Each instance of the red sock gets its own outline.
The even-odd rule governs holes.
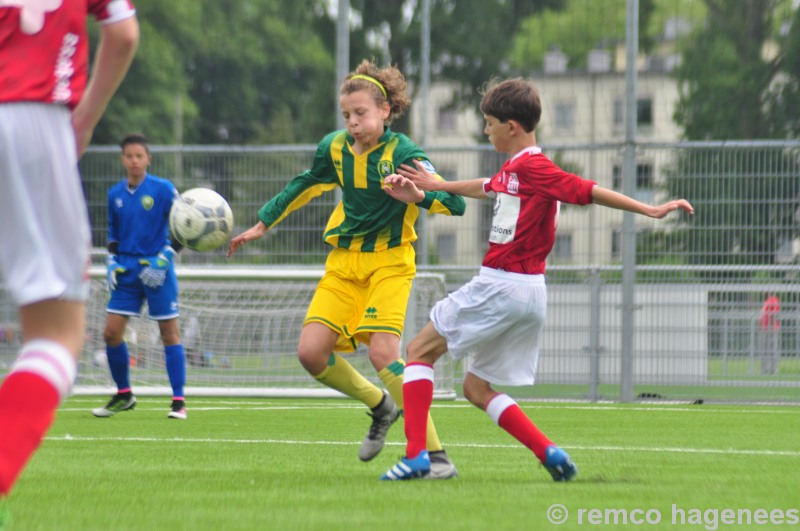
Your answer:
[[[405,367],[403,389],[405,434],[407,439],[406,458],[416,458],[422,451],[426,450],[427,426],[429,411],[432,403],[434,370],[431,365],[415,362],[409,364]]]
[[[498,425],[531,450],[542,463],[546,458],[546,448],[553,444],[536,426],[525,414],[514,400],[504,394],[499,393],[492,398],[487,405],[486,411]]]
[[[38,447],[53,421],[55,412],[60,402],[60,395],[54,386],[43,377],[31,372],[12,372],[5,380],[0,388],[0,430],[3,434],[0,438],[0,496],[8,495],[17,478],[31,456]]]

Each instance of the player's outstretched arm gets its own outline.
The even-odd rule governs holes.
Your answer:
[[[433,175],[427,171],[420,161],[414,160],[415,168],[403,163],[397,170],[397,174],[411,181],[419,190],[428,191],[442,191],[457,195],[479,199],[485,199],[487,196],[483,189],[483,185],[486,179],[481,178],[464,181],[446,181]]]
[[[241,234],[231,239],[229,243],[229,247],[227,257],[232,256],[235,251],[241,246],[252,240],[261,238],[268,230],[266,226],[263,222],[259,221],[257,224]]]
[[[72,119],[79,156],[83,154],[90,142],[94,129],[102,116],[107,106],[126,74],[137,49],[139,38],[139,27],[137,18],[133,16],[123,20],[102,26],[99,46],[96,53],[93,70],[83,97],[73,112]]]
[[[694,214],[694,209],[690,203],[684,199],[673,200],[660,205],[653,206],[642,203],[623,194],[596,185],[592,190],[592,199],[594,204],[596,204],[620,210],[625,210],[657,219],[661,219],[674,210],[681,209],[690,214]]]

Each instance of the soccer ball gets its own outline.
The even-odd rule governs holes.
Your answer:
[[[183,193],[173,203],[169,217],[169,224],[172,235],[184,247],[197,251],[210,251],[219,247],[229,240],[233,229],[233,214],[226,200],[219,194],[208,188],[194,188]]]

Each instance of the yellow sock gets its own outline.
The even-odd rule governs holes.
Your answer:
[[[404,360],[400,359],[377,373],[384,383],[388,391],[394,400],[398,408],[403,409],[403,396],[402,392],[403,382],[403,372],[405,365]],[[432,419],[429,412],[427,422],[427,430],[426,447],[429,452],[442,450],[443,448],[439,439]]]
[[[319,374],[313,377],[320,383],[337,390],[363,403],[370,408],[377,407],[383,398],[383,393],[380,389],[365,378],[357,371],[344,358],[332,352],[329,359],[328,366]]]

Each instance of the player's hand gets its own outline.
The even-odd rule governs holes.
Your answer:
[[[694,208],[686,199],[679,199],[677,200],[673,200],[658,206],[653,207],[653,211],[650,217],[661,219],[674,210],[681,209],[691,215],[694,213]]]
[[[230,240],[229,244],[229,248],[227,253],[227,257],[231,257],[238,248],[250,241],[261,238],[267,231],[267,227],[263,222],[259,221],[258,223],[246,231]]]
[[[421,201],[425,198],[425,193],[417,187],[413,181],[401,175],[395,174],[387,176],[384,180],[383,189],[390,197],[408,204],[417,203]]]
[[[107,285],[110,291],[116,290],[117,284],[117,274],[125,273],[127,269],[117,262],[117,256],[112,254],[108,256],[106,261],[107,267]]]
[[[157,256],[140,260],[140,264],[145,265],[139,275],[140,279],[145,286],[152,288],[158,288],[164,285],[166,274],[171,265],[175,255],[175,251],[171,246],[167,245],[160,252]]]
[[[415,167],[403,164],[397,169],[397,173],[413,182],[418,189],[424,191],[436,191],[440,190],[437,184],[443,182],[427,170],[421,161],[417,160],[413,160]]]

